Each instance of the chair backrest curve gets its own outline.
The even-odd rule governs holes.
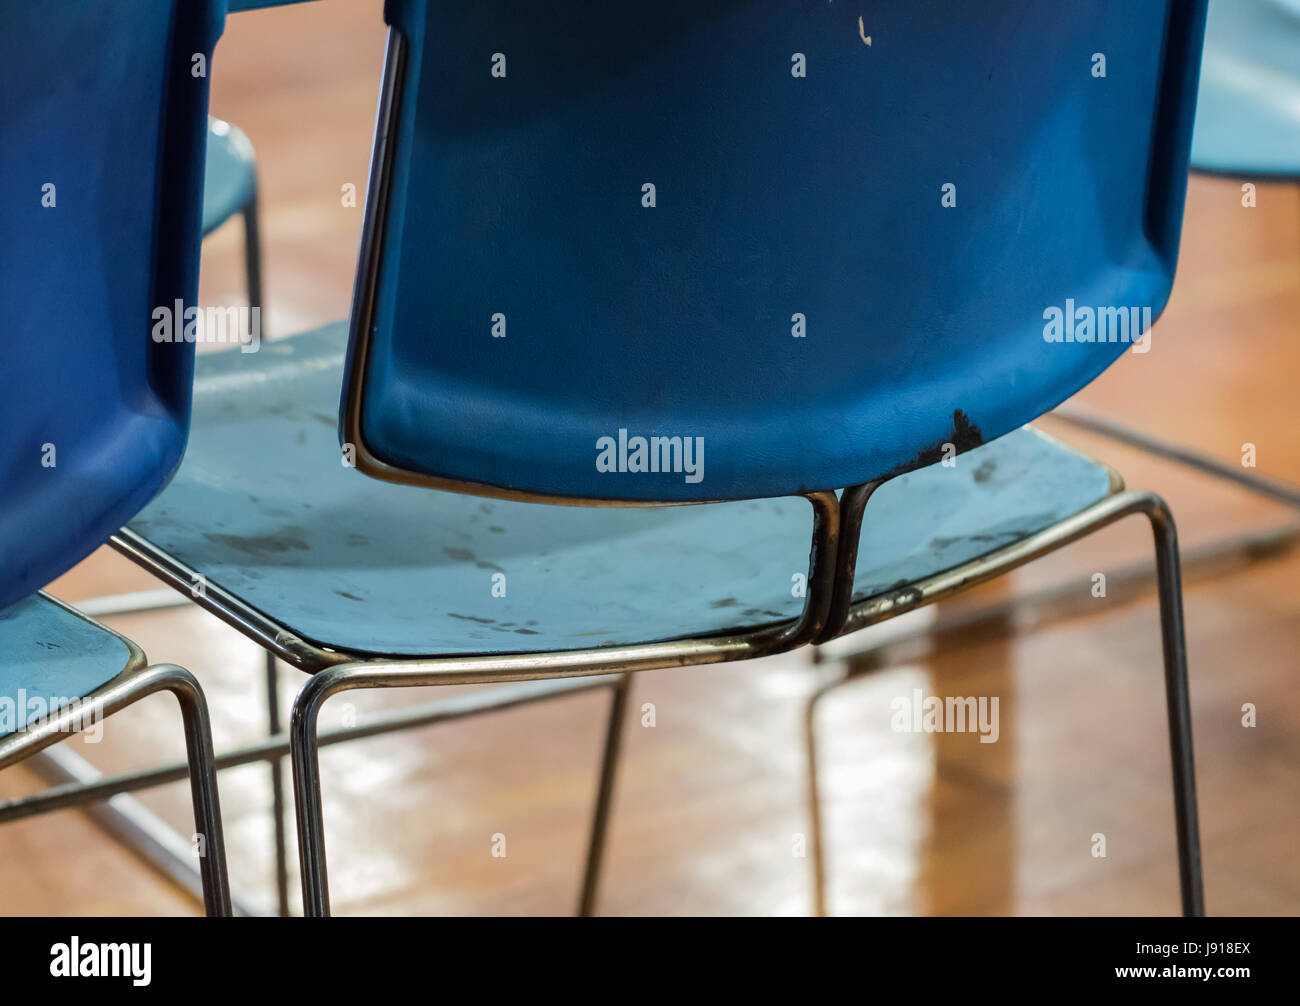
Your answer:
[[[0,609],[17,601],[65,571],[107,539],[159,491],[180,462],[188,429],[194,346],[184,338],[184,311],[196,305],[200,218],[211,52],[224,24],[225,0],[9,0],[0,7],[0,240],[5,250],[0,275],[0,312],[6,331],[0,342],[0,406],[5,434],[0,440]],[[179,308],[182,314],[164,332],[158,322]]]
[[[1141,340],[1169,297],[1176,264],[1205,11],[1205,0],[979,0],[881,0],[859,3],[774,0],[510,3],[389,0],[385,12],[394,34],[390,97],[381,108],[341,419],[343,437],[368,475],[469,491],[580,502],[684,502],[780,495],[861,483],[1004,434],[1054,407]]]

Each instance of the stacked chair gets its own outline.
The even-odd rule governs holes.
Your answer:
[[[869,37],[852,5],[666,2],[650,17],[591,0],[535,5],[389,0],[390,29],[351,320],[265,345],[259,354],[212,353],[198,360],[190,450],[173,482],[112,541],[125,554],[198,602],[309,677],[295,701],[290,731],[305,913],[329,913],[317,723],[323,703],[341,691],[609,676],[615,693],[582,905],[592,911],[630,672],[759,657],[830,639],[958,592],[1132,514],[1150,520],[1156,545],[1183,911],[1203,911],[1176,531],[1167,507],[1154,494],[1124,490],[1118,474],[1025,426],[1097,376],[1128,343],[1050,339],[1043,320],[1054,305],[1164,308],[1177,258],[1205,10],[1203,2],[1107,0],[1071,7],[1000,2],[965,7],[929,0],[873,8]]]
[[[4,104],[6,228],[25,253],[6,273],[8,413],[0,542],[0,690],[82,697],[110,712],[160,687],[177,693],[185,718],[208,911],[229,912],[218,808],[214,761],[201,689],[180,667],[147,667],[137,647],[36,591],[105,540],[306,677],[288,728],[305,914],[329,913],[318,725],[322,704],[344,690],[519,682],[472,704],[476,712],[597,686],[613,692],[580,910],[594,912],[632,671],[750,659],[827,641],[965,590],[1130,515],[1154,530],[1183,912],[1201,915],[1203,905],[1177,535],[1166,504],[1028,425],[1098,375],[1129,343],[1054,337],[1044,319],[1067,305],[1162,312],[1178,256],[1205,12],[1197,0],[1099,0],[1079,5],[891,3],[864,13],[851,5],[665,1],[650,15],[591,0],[536,5],[388,0],[389,37],[350,320],[242,351],[194,355],[192,344],[148,337],[155,307],[193,302],[203,221],[255,206],[256,186],[203,196],[207,76],[193,71],[222,31],[224,3],[82,0],[54,11],[23,0],[0,14]],[[0,768],[76,729],[80,708],[69,704],[0,738]],[[86,72],[50,77],[72,52]]]
[[[6,435],[0,445],[0,766],[5,768],[155,692],[170,691],[179,701],[185,731],[204,904],[207,914],[228,915],[231,909],[208,713],[202,690],[190,672],[168,663],[150,666],[138,646],[38,590],[99,546],[158,492],[179,464],[187,435],[192,379],[192,345],[151,339],[156,309],[193,304],[196,299],[208,75],[192,71],[209,60],[223,24],[223,5],[192,0],[46,3],[17,0],[0,10],[0,47],[3,232],[8,249],[0,296],[8,331],[0,358]],[[6,806],[6,821],[58,806],[57,792]]]

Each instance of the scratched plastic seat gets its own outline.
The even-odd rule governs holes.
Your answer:
[[[1079,389],[1129,346],[1088,338],[1082,314],[1051,329],[1052,309],[1164,308],[1176,264],[1204,9],[1199,3],[984,4],[968,10],[933,1],[877,5],[867,15],[851,5],[665,3],[649,13],[586,0],[531,6],[410,1],[386,5],[391,30],[347,347],[342,325],[199,361],[192,446],[172,486],[116,539],[119,548],[283,658],[313,673],[297,699],[291,732],[305,911],[329,911],[315,726],[321,704],[338,690],[587,675],[742,659],[818,642],[980,582],[1131,513],[1151,518],[1158,550],[1184,908],[1201,910],[1176,538],[1164,503],[1025,424]],[[626,686],[616,694],[583,906],[591,910]]]
[[[333,415],[346,343],[346,327],[341,324],[264,345],[259,354],[209,353],[197,358],[193,430],[185,462],[167,490],[130,523],[130,534],[186,565],[185,584],[202,574],[208,592],[227,592],[275,621],[286,660],[301,660],[319,646],[348,654],[414,656],[571,650],[701,636],[796,620],[803,608],[810,539],[807,506],[790,499],[743,501],[691,508],[575,508],[420,489],[368,479],[341,463]],[[1109,494],[1111,478],[1103,468],[1028,429],[976,450],[954,475],[939,465],[881,489],[880,549],[872,550],[870,582],[885,584],[969,559],[996,544],[1037,531]],[[1038,466],[1044,467],[1043,483],[1032,500],[1014,490]],[[941,499],[950,491],[960,496],[947,515]]]
[[[6,431],[0,445],[0,769],[16,762],[157,691],[170,690],[180,702],[187,742],[196,829],[207,841],[200,871],[208,914],[230,914],[230,905],[208,716],[202,691],[190,672],[168,664],[149,667],[137,646],[37,590],[97,548],[163,486],[179,461],[185,442],[192,378],[192,346],[151,340],[154,306],[193,302],[197,286],[199,214],[208,78],[191,74],[192,59],[209,60],[222,26],[223,6],[189,0],[82,0],[57,5],[17,0],[0,8],[0,186],[0,233],[9,249],[0,281],[0,304],[7,328],[0,355],[0,418]],[[65,805],[43,795],[0,806],[0,819],[9,820]]]

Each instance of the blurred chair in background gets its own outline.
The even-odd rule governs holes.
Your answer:
[[[242,130],[225,121],[209,116],[205,177],[202,210],[202,233],[205,238],[237,213],[243,220],[245,265],[247,289],[250,307],[259,307],[262,324],[260,335],[265,336],[266,311],[263,296],[259,222],[258,177],[254,149]]]
[[[1210,0],[1191,158],[1193,171],[1251,181],[1300,182],[1300,0]],[[1300,485],[1257,473],[1238,464],[1226,463],[1193,448],[1165,441],[1111,418],[1077,406],[1057,408],[1054,415],[1073,424],[1241,486],[1271,500],[1300,508]],[[1242,543],[1245,553],[1252,554],[1251,542]]]

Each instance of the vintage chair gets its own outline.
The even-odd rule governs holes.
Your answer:
[[[5,378],[0,466],[5,490],[0,500],[0,768],[10,765],[156,691],[169,689],[180,702],[186,735],[196,828],[205,841],[200,871],[207,913],[231,913],[207,708],[199,685],[186,670],[167,664],[149,667],[138,646],[36,590],[81,560],[158,492],[178,464],[185,442],[190,400],[192,347],[151,340],[156,308],[194,303],[197,283],[202,156],[208,93],[207,62],[223,25],[221,4],[140,0],[68,3],[55,10],[34,0],[19,0],[0,11],[0,139],[6,154],[0,165],[3,235],[16,254],[6,264],[0,301],[9,328],[0,362]],[[5,821],[52,809],[69,793],[55,791],[0,806]]]
[[[1124,492],[1112,472],[1022,425],[1076,391],[1128,345],[1045,338],[1047,309],[1076,305],[1164,307],[1177,255],[1204,5],[1110,0],[1075,8],[1002,2],[966,9],[932,0],[857,8],[753,2],[661,4],[651,16],[588,0],[532,6],[405,1],[386,4],[390,33],[346,356],[343,324],[266,345],[257,355],[211,354],[199,360],[191,450],[169,490],[115,539],[115,546],[203,605],[311,676],[297,698],[290,728],[305,912],[329,912],[316,730],[321,705],[340,690],[559,678],[734,660],[791,649],[931,600],[1132,513],[1149,517],[1157,537],[1184,909],[1202,911],[1176,540],[1167,508],[1152,494]],[[618,678],[582,905],[591,910],[627,685]],[[341,455],[330,439],[342,376]],[[867,548],[857,547],[865,503],[882,485],[867,517]]]

